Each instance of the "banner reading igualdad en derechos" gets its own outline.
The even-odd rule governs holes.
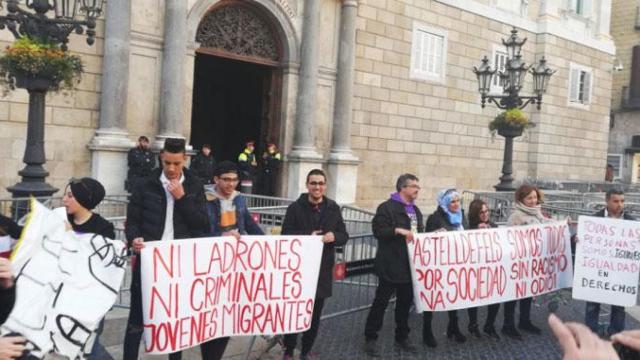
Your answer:
[[[545,224],[477,230],[418,234],[413,242],[408,244],[409,260],[411,266],[414,291],[414,299],[418,312],[450,310],[473,307],[534,296],[572,286],[572,271],[570,237],[567,222],[554,222]]]
[[[146,243],[141,255],[142,298],[143,302],[145,350],[149,353],[159,354],[179,351],[219,337],[259,334],[279,334],[305,331],[310,327],[323,245],[320,236],[243,236],[240,240],[230,237],[217,237]]]
[[[621,306],[632,306],[636,304],[638,289],[638,280],[640,269],[640,222],[609,218],[580,216],[578,227],[578,242],[576,252],[576,268],[573,289],[573,298],[595,302]]]

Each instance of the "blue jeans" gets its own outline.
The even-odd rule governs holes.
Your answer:
[[[625,326],[625,311],[624,307],[611,305],[611,313],[609,326],[607,330],[609,335],[615,334],[624,330]],[[587,302],[586,307],[585,323],[590,329],[596,333],[598,333],[598,323],[601,303]]]
[[[103,358],[108,354],[104,348],[99,342],[99,338],[103,331],[104,327],[104,318],[100,322],[98,327],[96,331],[96,336],[91,352],[89,356],[89,360],[97,360]],[[110,356],[107,357],[110,358]]]

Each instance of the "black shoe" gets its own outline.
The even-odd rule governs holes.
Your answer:
[[[460,343],[464,343],[467,340],[465,336],[460,332],[458,328],[449,328],[447,331],[446,335],[448,339],[452,339],[453,338],[456,342]]]
[[[435,338],[432,333],[427,333],[429,334],[423,334],[423,343],[427,346],[433,348],[437,347],[437,342]]]
[[[503,334],[513,339],[518,340],[522,340],[522,336],[518,330],[514,327],[508,326],[510,327],[503,327],[501,331],[502,333]]]
[[[475,337],[479,339],[483,338],[482,337],[482,336],[477,325],[470,325],[468,328],[469,333]]]
[[[377,341],[372,339],[373,340],[366,340],[364,347],[364,350],[367,355],[371,357],[379,357],[381,356],[379,347],[377,343]]]
[[[493,326],[485,326],[483,329],[484,333],[488,335],[490,337],[496,340],[500,340],[500,337]]]
[[[530,322],[525,322],[527,323],[520,323],[519,325],[519,329],[526,332],[538,335],[542,333],[541,329],[534,325]]]
[[[394,345],[402,351],[407,352],[412,354],[416,354],[418,353],[417,348],[407,339],[403,339],[405,340],[396,340]]]

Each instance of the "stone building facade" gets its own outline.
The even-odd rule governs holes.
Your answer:
[[[613,67],[613,78],[610,131],[609,140],[608,161],[614,168],[614,174],[615,180],[627,183],[640,183],[640,111],[640,20],[637,15],[640,8],[640,1],[614,1],[612,8],[611,35],[616,45],[616,57]],[[634,71],[637,75],[635,79],[631,78]]]
[[[253,85],[252,79],[260,79],[260,89],[245,92],[242,101],[260,106],[259,122],[245,128],[258,131],[259,141],[276,140],[285,154],[281,191],[284,196],[294,196],[304,189],[304,174],[313,167],[324,167],[330,175],[330,196],[370,208],[390,194],[398,174],[411,171],[421,179],[423,202],[430,204],[439,188],[488,189],[497,182],[502,163],[503,138],[492,140],[487,124],[499,111],[491,104],[482,110],[473,69],[485,55],[500,62],[504,51],[500,41],[516,26],[521,37],[529,38],[523,49],[525,63],[531,64],[544,56],[555,72],[540,111],[528,106],[526,111],[537,126],[515,142],[514,174],[517,179],[531,177],[600,180],[606,160],[612,85],[611,70],[615,48],[609,34],[611,0],[145,0],[108,2],[96,46],[89,48],[76,36],[69,48],[85,57],[88,72],[72,93],[49,96],[47,105],[46,149],[50,183],[61,187],[69,176],[93,175],[105,183],[110,193],[122,192],[126,168],[126,152],[138,135],[145,134],[155,139],[156,147],[168,136],[185,136],[196,148],[206,140],[205,133],[224,133],[220,116],[246,116],[220,110],[238,99],[225,98],[226,71],[211,71],[215,67],[237,71],[239,84]],[[0,154],[6,163],[0,175],[1,188],[16,183],[26,131],[26,94],[17,91],[0,100],[0,135],[10,144]],[[523,93],[531,90],[531,79],[528,75]]]

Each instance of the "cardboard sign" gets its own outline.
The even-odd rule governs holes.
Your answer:
[[[413,242],[408,244],[408,249],[414,289],[414,300],[418,312],[427,311],[442,311],[474,307],[534,296],[571,286],[572,280],[571,248],[568,225],[564,222],[554,222],[545,224],[477,230],[418,234]]]
[[[580,216],[578,226],[578,242],[576,250],[576,265],[573,288],[573,298],[595,302],[621,306],[632,306],[636,304],[640,266],[640,222],[607,218]]]
[[[28,339],[27,348],[32,349],[30,354],[40,359],[51,352],[73,359],[85,358],[91,351],[97,327],[116,300],[125,271],[125,247],[122,241],[108,239],[95,234],[78,234],[67,229],[65,209],[61,208],[53,211],[32,199],[31,211],[24,230],[12,256],[12,265],[16,279],[16,301],[10,316],[0,329],[0,334],[18,333]]]
[[[323,246],[320,236],[244,236],[239,240],[233,237],[217,237],[146,243],[141,255],[142,298],[143,302],[145,351],[154,354],[170,353],[188,348],[219,337],[260,334],[268,335],[301,332],[310,328]]]

